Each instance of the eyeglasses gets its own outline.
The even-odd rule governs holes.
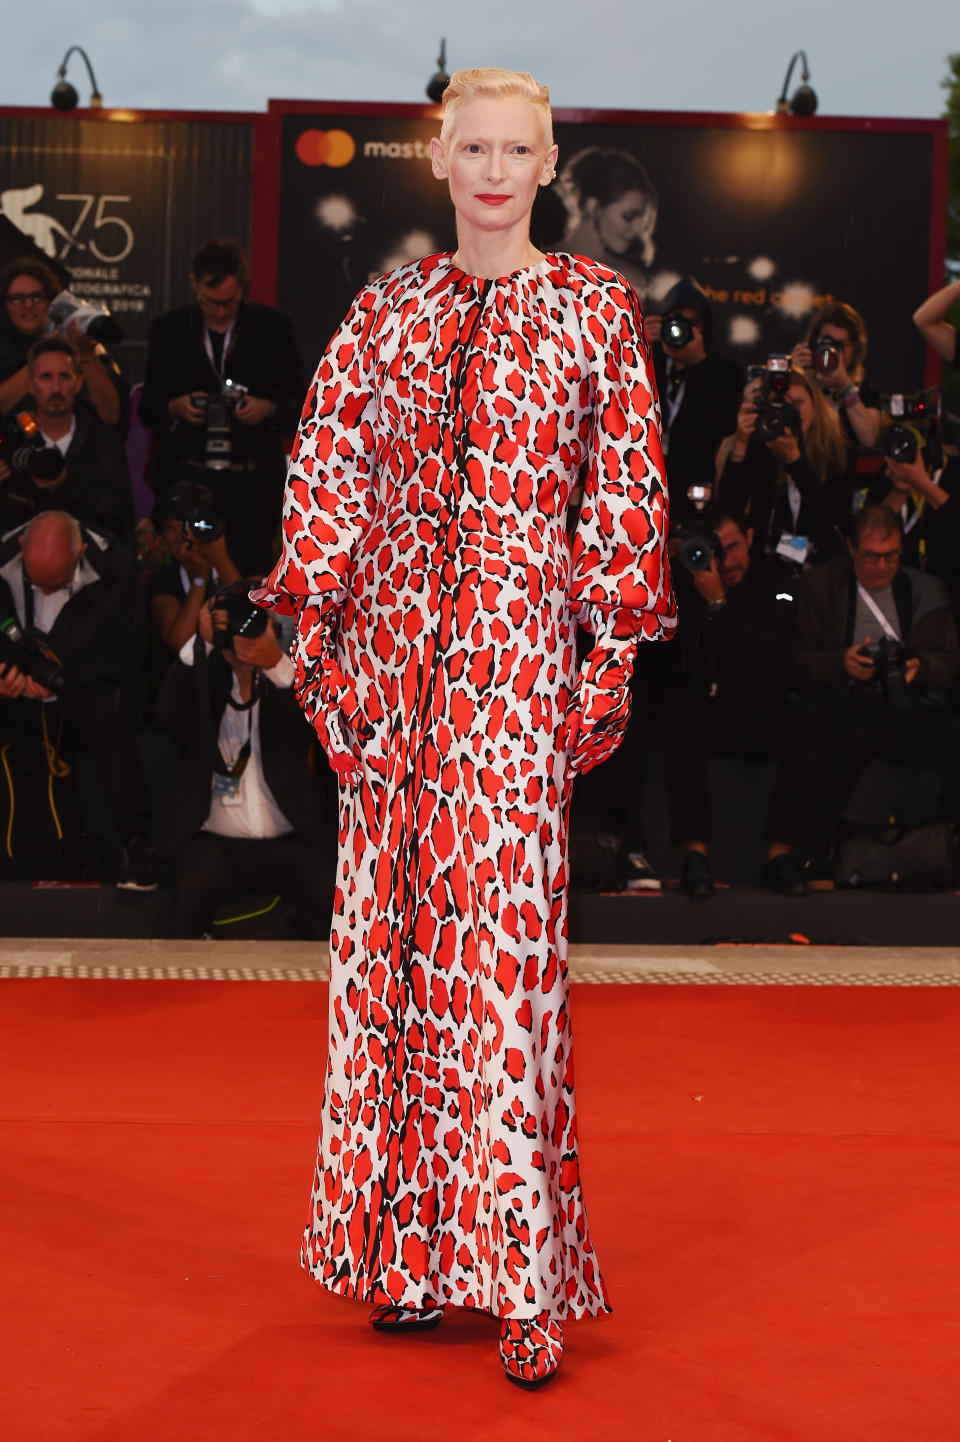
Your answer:
[[[8,305],[17,306],[22,306],[30,304],[39,304],[45,299],[45,295],[43,291],[36,291],[28,293],[8,294],[6,300]]]
[[[862,550],[858,551],[860,558],[869,565],[878,565],[889,564],[899,560],[902,553],[900,549],[883,552],[869,550]]]
[[[238,306],[242,298],[241,292],[225,300],[216,300],[198,291],[197,298],[201,310],[214,312],[221,311],[228,312]]]

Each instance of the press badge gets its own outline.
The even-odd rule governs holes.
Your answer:
[[[224,805],[239,805],[241,800],[240,790],[242,777],[233,777],[216,773],[213,778],[213,799],[218,800]]]
[[[806,560],[809,552],[809,542],[806,536],[785,533],[780,536],[776,549],[776,554],[789,563],[802,566]]]

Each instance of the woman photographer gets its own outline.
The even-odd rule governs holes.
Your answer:
[[[800,568],[831,557],[842,549],[842,535],[853,495],[847,479],[848,447],[835,412],[809,374],[793,368],[787,373],[788,385],[780,395],[788,408],[779,413],[781,434],[763,440],[764,426],[758,431],[758,421],[767,422],[760,379],[748,382],[738,414],[736,432],[722,442],[717,455],[718,492],[726,504],[735,506],[749,516],[754,535],[754,550],[776,555]]]
[[[866,383],[864,366],[867,350],[867,334],[864,320],[853,307],[845,303],[835,303],[819,309],[811,322],[806,339],[795,347],[791,357],[791,367],[813,374],[820,389],[838,416],[848,438],[855,446],[866,449],[875,445],[880,427],[879,397],[873,387]]]
[[[48,308],[63,288],[55,273],[41,261],[25,258],[10,262],[0,272],[0,414],[6,414],[26,400],[31,392],[26,355],[32,344],[51,331]],[[103,346],[70,321],[62,332],[75,348],[84,385],[81,397],[101,420],[125,430],[128,419],[128,389],[115,362]]]

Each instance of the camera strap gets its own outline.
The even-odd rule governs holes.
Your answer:
[[[234,320],[223,334],[223,344],[220,354],[221,358],[219,366],[216,360],[210,331],[208,327],[204,325],[204,348],[212,369],[223,389],[227,366],[227,362],[233,341],[236,322]]]
[[[261,691],[260,673],[257,669],[254,673],[250,699],[245,702],[235,700],[232,695],[228,695],[226,704],[235,712],[247,712],[247,736],[232,764],[228,764],[224,756],[218,740],[217,747],[217,758],[214,768],[218,775],[238,780],[242,776],[250,759],[253,717],[253,709],[260,697]]]
[[[870,593],[858,582],[857,590],[860,597],[879,623],[884,633],[889,639],[899,642],[900,638],[888,619],[877,604]]]

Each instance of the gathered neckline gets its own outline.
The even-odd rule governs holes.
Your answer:
[[[551,252],[545,253],[541,260],[494,278],[483,277],[465,270],[453,261],[453,251],[443,253],[449,270],[454,273],[481,284],[499,285],[519,278],[526,275],[532,275],[555,263],[557,258],[556,253]]]

